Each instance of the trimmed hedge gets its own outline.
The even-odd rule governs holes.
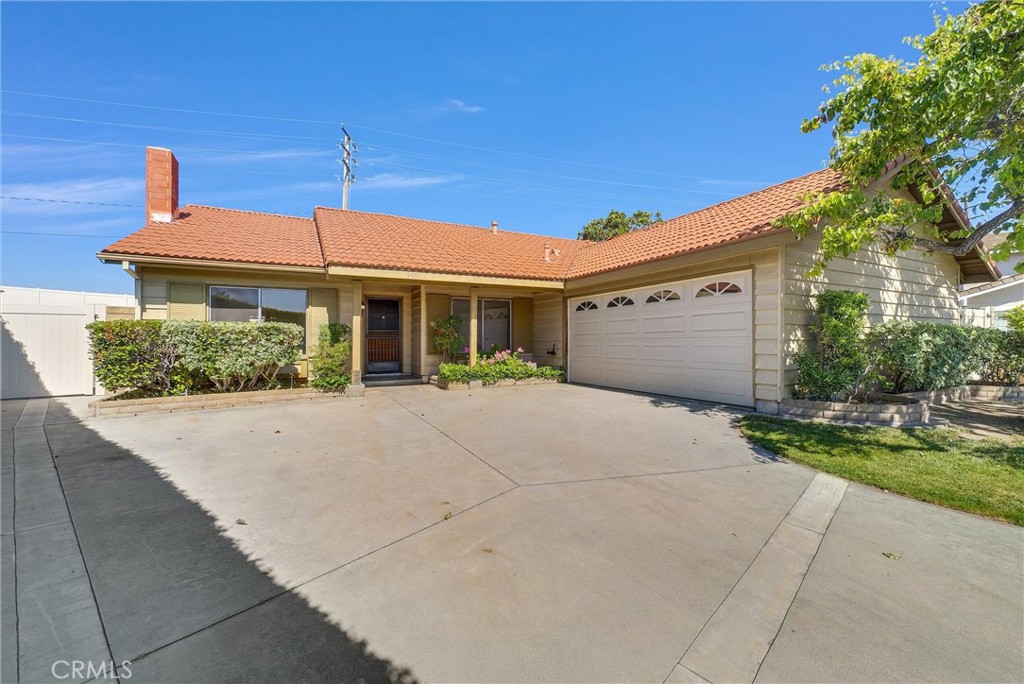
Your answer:
[[[317,347],[309,357],[311,379],[309,385],[322,391],[341,392],[352,382],[348,372],[348,362],[351,351],[350,327],[344,324],[335,323],[322,325],[319,332]]]
[[[881,324],[862,335],[866,320],[867,298],[861,293],[845,291],[826,291],[816,297],[819,321],[810,327],[818,341],[818,350],[806,347],[793,358],[797,373],[795,396],[812,400],[843,401],[871,390],[894,393],[931,391],[968,384],[974,378],[986,383],[1017,385],[1024,379],[1024,333],[929,322],[893,321]]]
[[[301,326],[289,323],[240,323],[193,321],[103,321],[87,325],[95,375],[108,390],[135,389],[158,395],[177,394],[210,386],[224,392],[267,388],[277,386],[275,376],[281,366],[296,362],[300,356],[303,334]]]
[[[91,357],[96,378],[108,389],[114,390],[130,388],[149,389],[166,392],[173,386],[172,371],[175,365],[174,349],[169,349],[161,334],[162,321],[118,320],[114,321],[98,321],[86,325],[89,336]]]
[[[869,332],[864,341],[871,376],[874,384],[885,391],[900,393],[904,392],[929,391],[963,385],[995,360],[979,344],[981,337],[990,331],[974,327],[923,322],[893,321],[880,325]],[[993,331],[998,337],[1001,331]]]

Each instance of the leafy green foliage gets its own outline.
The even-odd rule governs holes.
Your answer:
[[[478,380],[486,384],[493,384],[501,380],[511,379],[516,380],[534,378],[543,378],[561,380],[564,376],[564,370],[543,366],[539,366],[535,363],[524,361],[518,357],[519,351],[503,350],[488,356],[482,356],[474,366],[452,363],[442,363],[439,367],[439,379],[449,382],[463,383]]]
[[[299,357],[304,334],[301,327],[292,323],[270,323],[183,321],[168,321],[163,324],[162,335],[166,343],[176,350],[179,364],[187,371],[205,376],[220,392],[239,391],[276,386],[276,372],[284,365],[295,363]]]
[[[1002,317],[1007,323],[1010,329],[1017,332],[1024,333],[1024,305],[1020,305],[1002,313]]]
[[[1003,331],[995,329],[979,329],[975,346],[975,352],[979,357],[979,376],[982,382],[1009,385],[1018,385],[1024,382],[1024,331]]]
[[[1024,439],[1018,437],[1008,441],[964,439],[951,430],[849,427],[747,415],[741,422],[741,430],[749,440],[786,458],[841,477],[925,501],[1024,525]]]
[[[119,320],[93,322],[86,326],[89,335],[90,351],[95,376],[108,391],[139,388],[151,389],[161,392],[170,391],[172,384],[172,370],[175,365],[175,355],[162,338],[160,321]]]
[[[352,382],[348,372],[348,364],[351,351],[351,329],[347,324],[332,323],[322,325],[319,332],[317,346],[310,355],[309,360],[311,378],[309,385],[322,391],[341,392]]]
[[[628,216],[623,212],[613,210],[605,217],[592,220],[586,224],[578,234],[578,239],[598,242],[607,240],[622,234],[646,227],[662,221],[662,216],[660,212],[651,213],[639,210]]]
[[[795,356],[794,363],[797,369],[796,385],[794,393],[797,397],[817,400],[838,401],[845,400],[855,393],[867,367],[867,361],[861,339],[869,303],[867,296],[863,293],[851,291],[827,290],[814,297],[819,321],[809,326],[817,341],[817,349],[806,348]]]
[[[986,361],[980,352],[979,339],[985,330],[972,327],[924,322],[893,321],[879,325],[867,334],[864,345],[873,379],[881,390],[897,393],[934,390],[963,385],[969,382],[972,375],[981,371]]]
[[[807,197],[805,207],[775,222],[803,237],[820,228],[821,248],[812,275],[818,275],[830,260],[878,243],[892,253],[915,246],[964,255],[988,232],[1006,233],[1006,241],[992,251],[998,261],[1011,251],[1024,249],[1024,232],[1020,220],[1024,202],[1024,2],[989,1],[972,5],[959,15],[936,16],[936,30],[928,36],[909,38],[905,41],[920,52],[920,58],[912,62],[861,53],[822,68],[839,74],[825,92],[831,95],[814,118],[803,121],[802,130],[809,133],[830,124],[833,141],[830,166],[850,182],[847,188]],[[944,208],[956,213],[955,199],[978,226],[941,235],[935,226]],[[885,173],[889,162],[906,160],[891,177],[888,189],[869,197],[863,190]],[[922,202],[898,195],[897,189],[911,189]]]
[[[465,343],[460,336],[459,329],[462,323],[461,317],[454,315],[431,322],[431,330],[434,347],[441,356],[442,363],[450,363],[457,353],[464,348]]]

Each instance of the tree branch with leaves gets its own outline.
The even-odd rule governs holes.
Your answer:
[[[809,133],[830,126],[833,139],[829,165],[848,181],[846,188],[806,197],[806,206],[774,222],[804,237],[820,229],[822,241],[814,273],[820,273],[830,260],[878,243],[891,253],[916,247],[958,256],[971,252],[987,234],[1004,234],[1006,240],[992,251],[998,261],[1024,246],[1024,89],[1024,0],[991,0],[970,6],[960,15],[935,15],[936,31],[904,40],[921,54],[915,62],[862,53],[822,68],[838,75],[824,91],[832,97],[821,105],[816,116],[803,122],[802,131]],[[955,214],[963,209],[967,226],[941,232],[937,226],[945,210]],[[889,171],[894,160],[900,161],[887,186],[869,193],[868,189]]]

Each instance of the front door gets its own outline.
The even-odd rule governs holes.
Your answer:
[[[396,373],[400,371],[400,301],[392,299],[367,299],[367,373]]]

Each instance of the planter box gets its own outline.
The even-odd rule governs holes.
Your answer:
[[[439,389],[446,390],[471,390],[495,387],[504,387],[524,385],[551,384],[556,384],[561,381],[556,379],[544,378],[529,378],[517,380],[511,379],[503,379],[498,381],[493,384],[484,385],[481,381],[475,380],[468,383],[456,382],[451,382],[432,376],[431,380]]]
[[[175,413],[179,412],[302,401],[310,401],[343,397],[341,393],[326,393],[307,388],[268,390],[259,391],[188,395],[180,396],[122,400],[112,397],[91,402],[89,406],[95,417],[130,416],[157,413]]]

